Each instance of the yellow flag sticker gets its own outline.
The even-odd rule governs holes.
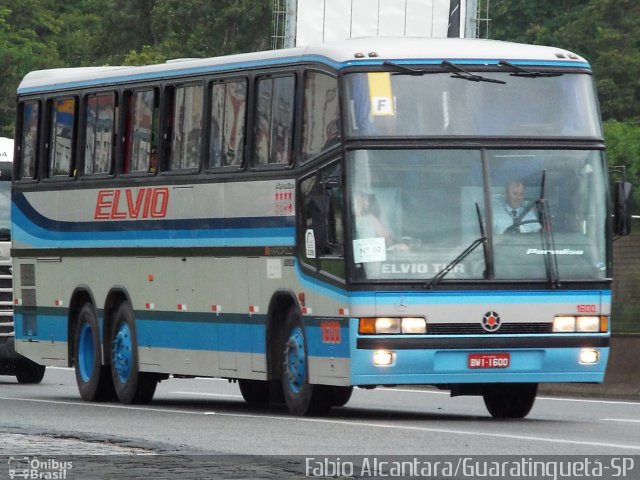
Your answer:
[[[374,116],[394,116],[395,114],[390,72],[370,72],[368,75],[369,93],[371,106],[371,114]]]

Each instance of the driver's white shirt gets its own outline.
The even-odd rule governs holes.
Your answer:
[[[523,211],[528,205],[522,206],[516,208],[510,207],[508,204],[504,203],[495,207],[493,213],[493,229],[494,233],[501,234],[505,233],[506,230],[514,224],[514,217],[512,213],[515,209],[515,215],[517,219],[521,215]],[[520,221],[520,223],[527,222],[532,222],[523,224],[517,227],[517,231],[524,233],[535,232],[540,230],[541,226],[534,212],[535,207],[531,207]]]

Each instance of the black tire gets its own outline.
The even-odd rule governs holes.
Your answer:
[[[486,407],[490,414],[495,418],[523,418],[528,415],[535,401],[538,387],[538,383],[526,383],[524,384],[500,384],[486,385],[483,389],[483,396]]]
[[[74,364],[76,380],[81,398],[86,401],[111,401],[116,397],[109,366],[102,366],[102,348],[100,337],[99,326],[96,313],[93,304],[85,303],[79,311],[74,338]]]
[[[113,383],[117,397],[124,404],[146,404],[151,402],[157,386],[159,377],[156,373],[139,372],[138,351],[134,314],[128,302],[122,302],[116,311],[110,337],[111,369]]]
[[[243,379],[239,379],[238,382],[241,393],[246,403],[250,405],[272,405],[283,404],[284,400],[280,383],[276,381],[264,381]]]
[[[332,399],[332,405],[335,407],[341,407],[346,405],[349,401],[352,395],[353,391],[353,386],[344,387],[340,386],[333,386],[332,389],[333,398]]]
[[[270,395],[269,383],[266,381],[239,379],[238,382],[241,393],[246,403],[250,405],[261,405],[268,404]]]
[[[16,378],[19,384],[39,384],[42,380],[45,374],[46,366],[40,365],[29,360],[17,367],[16,374]]]
[[[293,307],[288,312],[284,330],[285,334],[281,342],[281,347],[283,363],[282,368],[282,388],[285,402],[291,414],[299,416],[319,416],[326,415],[333,405],[332,387],[312,384],[308,383],[308,361],[306,340],[301,315],[297,308]]]

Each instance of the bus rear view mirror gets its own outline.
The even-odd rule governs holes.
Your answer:
[[[614,235],[624,236],[630,234],[631,230],[632,214],[631,216],[632,204],[631,198],[632,192],[632,186],[630,182],[615,182],[613,191],[614,199],[613,212],[614,216],[613,231]]]

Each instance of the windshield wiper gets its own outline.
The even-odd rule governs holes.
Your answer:
[[[382,65],[391,67],[397,70],[402,73],[419,76],[419,75],[423,75],[429,73],[440,73],[438,72],[434,72],[414,69],[405,65],[399,64],[392,62],[388,61],[384,61]]]
[[[485,278],[486,274],[488,253],[487,248],[487,238],[485,234],[482,218],[478,204],[476,202],[476,210],[478,217],[480,229],[481,237],[475,240],[459,255],[432,278],[425,286],[430,289],[436,285],[451,271],[463,260],[477,248],[481,244],[483,244],[483,249],[485,264]]]
[[[545,252],[545,266],[548,279],[553,287],[560,287],[560,279],[556,253],[555,242],[551,221],[551,217],[548,204],[545,196],[546,170],[543,170],[541,184],[541,192],[540,197],[536,202],[536,206],[540,223],[542,227],[542,237],[543,249]]]
[[[511,68],[515,72],[510,74],[510,76],[523,77],[529,78],[552,77],[562,76],[562,73],[552,72],[542,72],[530,70],[513,64],[504,60],[502,60],[497,63],[501,66],[505,66]]]
[[[502,84],[506,84],[505,81],[484,77],[480,75],[471,72],[451,62],[445,60],[440,65],[448,67],[453,70],[452,78],[458,78],[476,82],[484,82]]]

